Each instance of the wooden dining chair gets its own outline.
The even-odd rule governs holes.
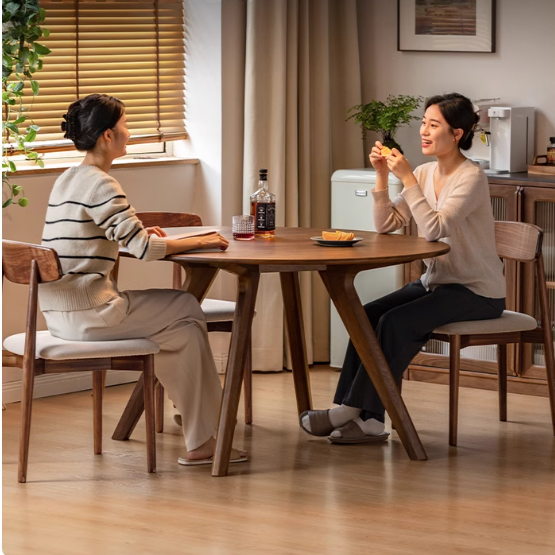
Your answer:
[[[54,249],[32,244],[2,240],[2,276],[15,284],[29,284],[29,295],[26,328],[25,332],[8,337],[4,342],[4,347],[15,355],[16,365],[23,369],[21,409],[21,425],[18,470],[18,482],[26,483],[34,384],[35,376],[52,373],[93,371],[93,408],[94,454],[102,454],[102,404],[103,398],[102,373],[108,370],[134,370],[143,373],[147,458],[147,470],[152,473],[156,471],[155,425],[154,412],[154,356],[160,349],[158,344],[148,339],[141,339],[106,341],[66,341],[52,336],[49,331],[37,331],[37,298],[39,284],[57,281],[62,277],[62,268],[57,254]]]
[[[204,299],[200,305],[206,317],[208,332],[232,332],[236,303],[231,301],[211,299]],[[151,227],[158,226],[162,228],[193,227],[203,225],[200,216],[192,213],[160,212],[137,212],[136,215],[141,221],[145,227]],[[252,346],[250,338],[244,376],[244,388],[245,424],[252,424],[253,420],[252,385]],[[157,381],[156,386],[156,432],[163,433],[164,401],[164,390],[162,385]],[[173,288],[179,290],[183,287],[183,270],[179,263],[173,263]],[[116,266],[114,277],[117,281],[118,266]]]
[[[532,315],[505,310],[499,319],[459,322],[448,324],[434,330],[431,338],[449,343],[450,368],[449,435],[449,444],[453,446],[457,445],[458,404],[460,359],[460,350],[468,346],[498,345],[498,373],[499,417],[501,421],[507,421],[507,344],[534,343],[543,343],[553,428],[555,435],[555,368],[553,339],[548,296],[542,251],[543,231],[535,225],[517,222],[497,221],[495,225],[495,235],[498,254],[503,260],[511,260],[526,264],[534,264],[540,312],[540,325]]]

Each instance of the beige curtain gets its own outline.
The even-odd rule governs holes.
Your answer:
[[[257,185],[259,168],[269,168],[269,189],[277,195],[277,225],[328,228],[330,224],[330,178],[335,169],[364,167],[364,153],[359,129],[351,122],[345,122],[347,109],[361,102],[361,91],[356,0],[223,0],[223,44],[224,146],[224,190],[238,192],[230,181],[240,179],[242,183],[242,211],[249,214],[249,198]],[[281,370],[284,364],[283,315],[279,275],[263,275],[261,281],[257,304],[257,315],[253,329],[253,365],[256,370]],[[329,361],[329,299],[318,276],[307,273],[300,277],[309,363]]]

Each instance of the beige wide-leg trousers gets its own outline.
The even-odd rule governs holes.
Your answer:
[[[217,427],[222,390],[209,343],[205,318],[197,300],[190,293],[174,290],[153,289],[142,291],[125,291],[105,304],[91,309],[65,312],[57,311],[45,311],[44,315],[49,329],[53,335],[62,339],[92,341],[138,338],[149,338],[160,345],[161,351],[155,357],[155,373],[182,417],[184,438],[188,450],[196,449],[214,435]]]

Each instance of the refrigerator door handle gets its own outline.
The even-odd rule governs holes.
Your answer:
[[[366,197],[367,195],[367,190],[355,190],[355,196]]]

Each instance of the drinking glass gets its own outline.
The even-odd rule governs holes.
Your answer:
[[[237,216],[233,216],[232,221],[232,227],[233,239],[246,241],[254,239],[255,233],[255,223],[254,216],[250,215],[239,215]]]

